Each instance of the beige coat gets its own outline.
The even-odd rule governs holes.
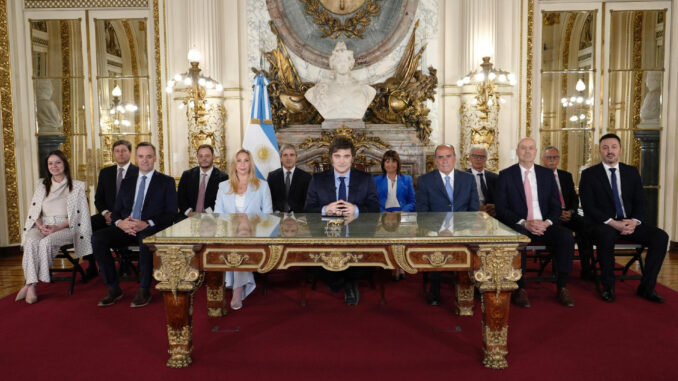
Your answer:
[[[67,197],[67,211],[69,222],[69,227],[73,234],[73,244],[76,257],[81,257],[92,253],[91,240],[92,233],[89,207],[86,195],[86,188],[84,183],[77,180],[73,180],[73,188]],[[24,244],[26,234],[33,226],[42,213],[42,203],[45,197],[46,191],[41,178],[36,185],[29,209],[27,219],[24,226],[22,237],[22,247]]]

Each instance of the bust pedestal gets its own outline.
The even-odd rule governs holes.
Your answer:
[[[321,127],[322,129],[331,130],[345,126],[354,129],[365,129],[365,122],[360,119],[330,119],[322,122]]]

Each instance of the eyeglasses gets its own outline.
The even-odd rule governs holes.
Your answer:
[[[472,154],[470,156],[471,158],[480,159],[485,158],[488,156],[484,155]]]
[[[550,160],[554,160],[559,158],[560,156],[558,155],[554,155],[556,156],[545,156],[545,159]]]

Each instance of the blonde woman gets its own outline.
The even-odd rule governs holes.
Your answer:
[[[215,206],[215,213],[238,213],[257,214],[272,213],[272,204],[270,192],[267,183],[257,177],[251,153],[247,150],[241,149],[235,155],[230,165],[229,172],[229,180],[220,183]],[[242,302],[256,287],[252,272],[226,272],[226,287],[232,287],[233,293],[230,304],[232,309],[239,310],[242,306]]]
[[[74,244],[75,256],[79,258],[92,253],[91,240],[91,228],[85,183],[71,179],[69,164],[64,154],[59,149],[49,153],[45,161],[49,174],[46,178],[40,180],[36,185],[22,235],[23,258],[22,262],[26,284],[17,294],[16,301],[24,300],[29,304],[37,303],[37,295],[36,286],[38,281],[50,282],[49,269],[60,247],[67,244]]]

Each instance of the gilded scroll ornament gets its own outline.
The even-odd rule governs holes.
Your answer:
[[[416,270],[408,263],[405,253],[405,245],[391,245],[391,251],[393,254],[395,261],[401,269],[410,274],[415,274]]]
[[[440,267],[444,265],[451,257],[452,259],[452,255],[449,254],[445,255],[438,251],[437,251],[430,255],[423,255],[422,258],[428,260],[430,265],[434,267]]]
[[[508,363],[506,359],[508,352],[506,349],[508,336],[508,327],[506,326],[498,331],[493,331],[483,324],[483,338],[485,346],[485,352],[483,362],[484,366],[494,369],[503,369],[508,367]]]
[[[326,269],[333,271],[339,271],[344,270],[348,267],[347,263],[350,262],[358,263],[363,257],[363,255],[358,255],[350,253],[344,253],[336,251],[333,251],[328,254],[324,253],[314,254],[309,254],[310,258],[315,262],[320,262],[324,264]]]
[[[417,52],[415,48],[416,32],[419,22],[417,21],[402,57],[396,69],[394,76],[381,83],[372,86],[377,90],[377,94],[371,104],[365,116],[365,121],[369,123],[404,124],[408,126],[414,126],[417,130],[417,136],[422,143],[428,144],[431,131],[431,122],[428,118],[430,109],[423,103],[428,100],[434,101],[435,90],[438,84],[437,75],[437,70],[432,67],[428,67],[429,75],[424,74],[419,68],[421,57],[427,45],[422,46]]]
[[[168,339],[170,347],[169,351],[170,357],[166,365],[172,368],[181,368],[189,366],[192,363],[191,354],[193,348],[189,345],[192,337],[192,328],[188,325],[183,327],[180,329],[174,329],[168,325]]]
[[[473,316],[474,286],[462,287],[458,285],[456,287],[457,307],[459,316]]]
[[[372,18],[377,17],[381,10],[381,6],[376,2],[381,0],[300,0],[305,6],[305,10],[308,15],[312,16],[315,24],[318,25],[322,33],[321,38],[329,37],[335,40],[343,34],[347,38],[352,38],[357,37],[362,39],[367,28],[371,24]],[[342,18],[332,16],[332,13],[344,16],[352,15],[342,21]]]
[[[231,267],[238,267],[245,261],[249,259],[249,256],[245,254],[245,255],[234,252],[229,252],[226,256],[222,254],[222,255],[219,256],[220,261],[221,260],[227,265]]]
[[[531,124],[532,114],[532,96],[533,98],[532,89],[533,67],[534,35],[534,4],[535,0],[527,0],[527,30],[526,55],[527,59],[526,66],[526,91],[525,114],[525,125],[526,127],[525,136],[530,137],[532,134]]]
[[[224,288],[222,283],[221,287],[213,288],[207,288],[207,301],[216,301],[216,302],[224,300]]]
[[[170,246],[166,248],[164,247],[157,249],[156,255],[160,260],[161,264],[160,268],[155,270],[153,274],[154,278],[160,282],[156,285],[156,289],[160,291],[171,291],[175,299],[177,291],[189,292],[194,290],[197,286],[196,282],[199,278],[200,272],[191,266],[191,261],[195,254],[190,246]]]
[[[268,261],[265,266],[259,268],[258,271],[261,273],[266,273],[272,270],[275,266],[279,260],[282,254],[284,247],[283,245],[269,245],[269,256]]]
[[[474,272],[474,279],[479,282],[481,291],[492,290],[496,290],[498,296],[501,291],[509,291],[517,289],[516,281],[519,280],[522,274],[521,270],[513,268],[513,259],[518,253],[516,246],[481,246],[477,252],[477,254],[481,262],[480,268]]]

